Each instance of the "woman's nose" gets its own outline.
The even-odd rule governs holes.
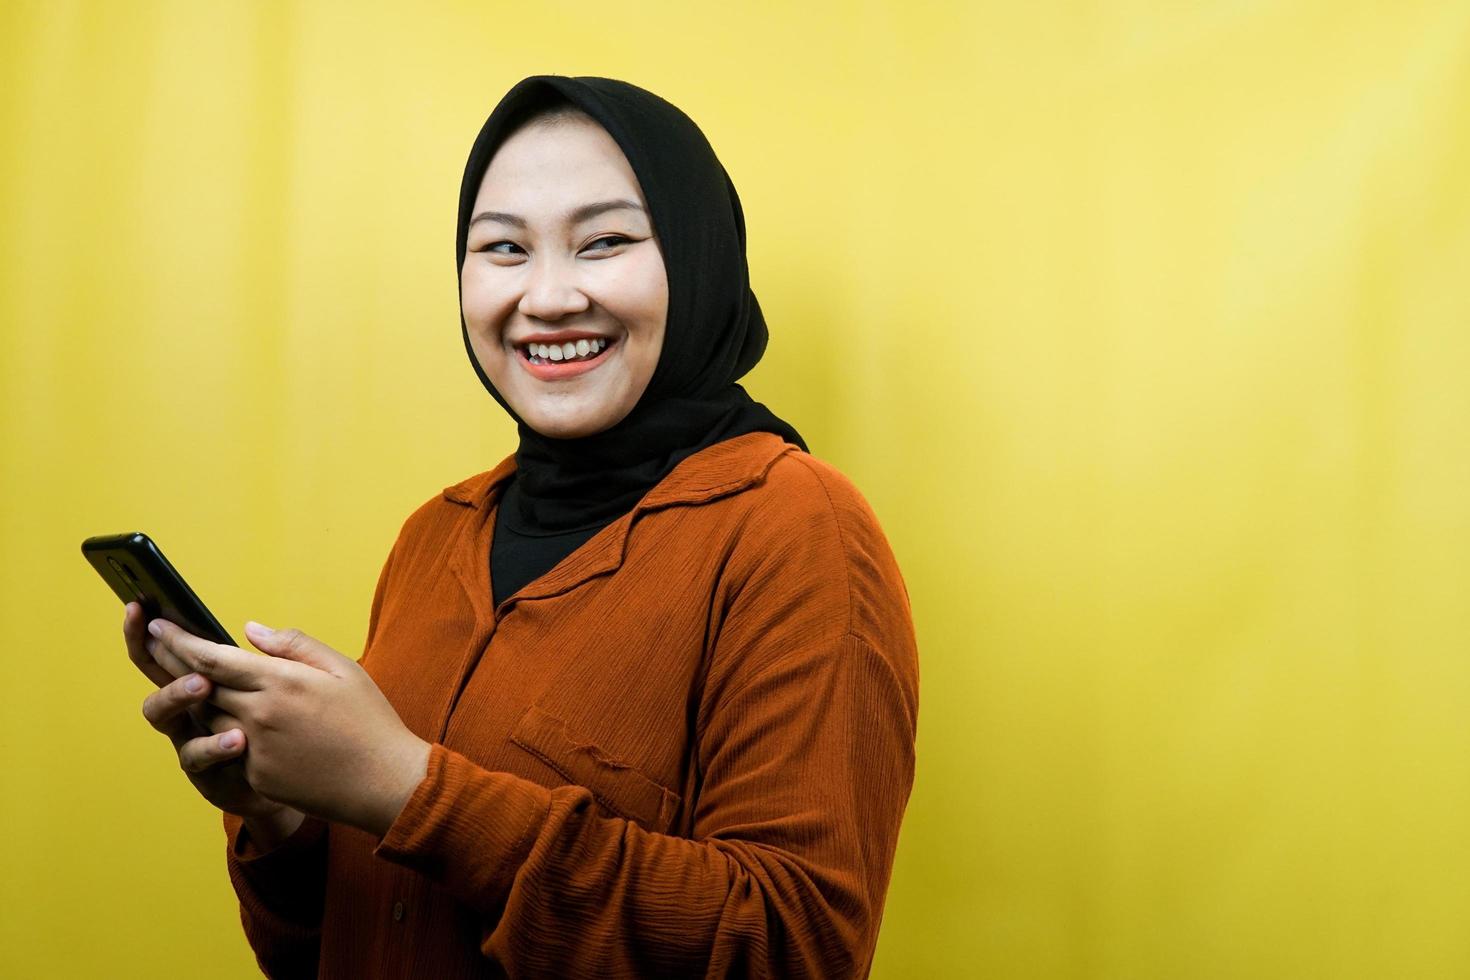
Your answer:
[[[525,316],[543,320],[554,320],[587,310],[590,304],[588,298],[578,287],[570,263],[542,258],[533,262],[526,281],[526,287],[518,304],[518,311]]]

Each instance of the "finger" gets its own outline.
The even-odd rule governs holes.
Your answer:
[[[253,645],[269,656],[294,661],[330,673],[339,673],[343,665],[352,661],[323,642],[295,628],[275,630],[253,621],[248,621],[245,625],[246,635]]]
[[[141,603],[130,602],[125,605],[125,615],[123,625],[123,632],[129,658],[135,666],[157,686],[161,687],[171,682],[175,677],[156,662],[148,649],[148,642],[151,638],[147,633]]]
[[[207,717],[207,727],[213,727],[216,715],[228,718],[232,716],[236,718],[246,717],[249,713],[252,700],[262,696],[257,692],[239,691],[221,684],[215,684],[206,707],[209,711]]]
[[[216,733],[225,730],[216,726],[218,719],[231,717],[208,701],[205,701],[189,706],[188,713],[200,730]],[[220,689],[216,686],[211,698],[215,697]],[[239,727],[238,722],[234,722],[233,727]]]
[[[190,706],[188,712],[200,730],[218,734],[232,727],[243,727],[239,719],[241,707],[233,702],[237,693],[220,685],[214,685],[205,700]],[[222,698],[231,702],[233,711],[223,709],[217,704]]]
[[[243,729],[243,726],[238,718],[226,712],[217,710],[209,719],[205,729],[214,734],[222,734],[232,729]]]
[[[147,634],[145,646],[147,652],[151,659],[168,674],[170,678],[176,678],[192,672],[188,665],[172,652],[157,638]]]
[[[190,708],[204,701],[213,687],[207,679],[196,674],[187,674],[154,691],[144,700],[142,709],[144,717],[155,729],[168,736],[176,746],[196,732],[189,712]]]
[[[195,773],[201,772],[221,763],[235,759],[243,752],[245,741],[243,732],[238,727],[221,734],[197,737],[184,742],[179,748],[178,756],[181,768],[186,772]]]
[[[202,734],[221,735],[233,730],[243,730],[244,726],[237,717],[204,703],[190,707],[189,712],[195,726],[185,733],[182,738],[175,741],[175,749],[179,748],[184,741]]]
[[[269,658],[246,653],[235,647],[212,642],[191,634],[165,619],[153,619],[148,625],[148,630],[169,651],[186,664],[191,671],[201,674],[220,684],[242,691],[259,690],[273,674],[273,664]]]

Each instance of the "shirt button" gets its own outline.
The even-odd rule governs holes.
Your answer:
[[[392,913],[394,921],[397,922],[402,921],[404,914],[404,907],[402,902],[395,902]]]

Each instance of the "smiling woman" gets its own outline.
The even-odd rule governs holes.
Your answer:
[[[431,497],[406,520],[377,581],[364,656],[356,663],[300,631],[246,627],[265,659],[205,641],[129,607],[124,628],[131,656],[157,684],[144,715],[172,739],[195,786],[226,813],[227,863],[249,941],[270,976],[425,977],[865,976],[871,963],[898,834],[914,774],[918,665],[906,591],[885,537],[861,495],[837,470],[811,456],[798,433],[736,384],[764,353],[767,327],[748,281],[743,215],[734,187],[698,127],[676,107],[639,88],[610,79],[534,76],[513,87],[486,121],[470,153],[461,188],[456,254],[465,349],[482,384],[519,424],[514,456]]]
[[[532,119],[504,142],[486,170],[477,192],[462,272],[462,310],[474,354],[487,377],[518,417],[536,431],[562,440],[603,432],[626,417],[648,385],[663,345],[669,295],[664,262],[636,176],[613,138],[587,114],[564,108]]]

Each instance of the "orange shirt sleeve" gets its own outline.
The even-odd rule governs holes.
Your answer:
[[[277,847],[266,852],[258,851],[238,816],[225,814],[229,876],[239,899],[241,923],[263,973],[272,978],[316,977],[325,886],[327,824],[308,816],[293,835]]]

